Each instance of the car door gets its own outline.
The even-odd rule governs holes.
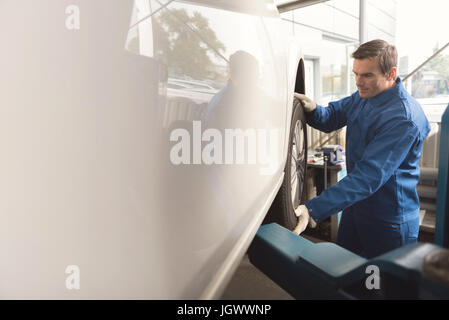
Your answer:
[[[0,36],[6,45],[1,51],[0,96],[1,159],[0,200],[0,294],[1,298],[80,299],[126,298],[147,299],[216,297],[255,233],[274,197],[282,174],[282,151],[285,114],[279,111],[285,104],[277,82],[277,62],[273,57],[263,24],[261,2],[211,1],[77,0],[1,0],[0,5]]]

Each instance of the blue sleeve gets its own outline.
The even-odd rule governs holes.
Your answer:
[[[419,131],[413,122],[405,119],[397,120],[398,119],[387,122],[367,146],[361,160],[356,163],[354,169],[343,179],[333,186],[323,192],[318,196],[305,204],[314,220],[319,222],[332,215],[349,207],[358,202],[367,198],[381,188],[391,177],[405,159],[416,140],[419,139]]]
[[[347,118],[346,113],[347,109],[354,104],[354,94],[338,101],[329,103],[328,107],[317,106],[317,108],[312,115],[307,117],[307,124],[316,129],[328,133],[337,130],[345,126],[347,122]]]

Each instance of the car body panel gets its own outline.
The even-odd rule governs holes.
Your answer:
[[[253,14],[248,1],[240,11],[206,1],[80,0],[0,0],[0,35],[6,47],[1,53],[0,96],[1,159],[0,204],[0,298],[17,299],[187,299],[218,297],[254,235],[279,187],[285,162],[293,79],[289,64],[293,56],[286,43],[282,53],[272,49],[276,15],[262,14],[259,0]],[[208,141],[194,140],[208,129],[223,131],[237,128],[275,134],[274,145],[263,141],[271,156],[255,163],[232,161],[228,164],[204,164],[203,151]],[[183,141],[175,132],[189,133],[191,139],[189,163],[174,164],[174,147]],[[232,53],[243,52],[240,56],[254,68],[237,60],[234,75],[229,73],[228,64]],[[69,287],[71,265],[80,270],[79,288]],[[68,27],[75,11],[67,10],[74,7],[79,9],[80,29]],[[238,85],[231,86],[229,80],[233,75]],[[186,87],[170,88],[169,84],[182,84]]]

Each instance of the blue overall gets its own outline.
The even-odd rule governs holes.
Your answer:
[[[314,113],[308,116],[307,123],[314,128],[326,132],[331,132],[347,125],[346,142],[346,162],[348,175],[336,184],[305,204],[314,220],[319,222],[336,213],[343,210],[337,237],[337,244],[355,253],[368,258],[372,258],[408,243],[417,241],[419,229],[419,217],[420,205],[416,189],[420,176],[419,162],[423,143],[430,130],[428,120],[419,104],[405,89],[399,77],[394,87],[370,99],[361,98],[357,92],[346,98],[330,104],[326,107],[318,106]]]

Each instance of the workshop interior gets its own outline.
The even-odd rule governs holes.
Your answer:
[[[0,55],[0,215],[0,300],[173,300],[177,301],[230,300],[449,300],[449,38],[447,16],[449,4],[443,0],[140,0],[0,0],[0,37],[4,42]],[[188,316],[205,310],[186,308],[180,313]],[[234,311],[222,309],[226,316]]]

